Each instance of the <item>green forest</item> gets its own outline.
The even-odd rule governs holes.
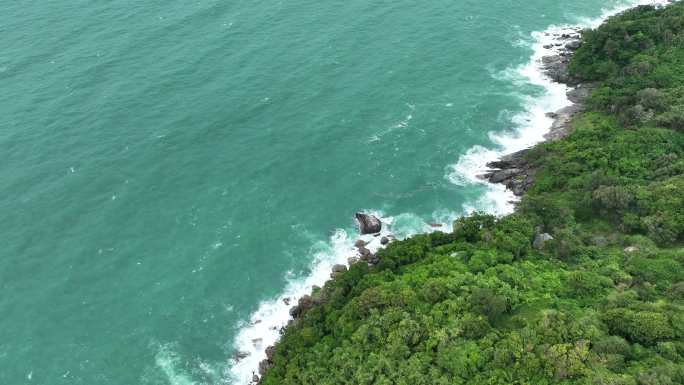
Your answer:
[[[266,385],[461,385],[529,384],[654,385],[684,384],[684,5],[676,3],[664,8],[639,7],[614,17],[595,30],[583,32],[583,46],[574,54],[570,68],[572,75],[597,85],[583,112],[573,120],[573,132],[563,140],[538,145],[525,155],[538,169],[533,186],[520,201],[514,214],[501,218],[478,213],[455,222],[453,232],[426,234],[391,243],[377,254],[381,261],[374,267],[359,262],[313,293],[316,303],[287,328],[271,355],[271,365],[259,383]]]

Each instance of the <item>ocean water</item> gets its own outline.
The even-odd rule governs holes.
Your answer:
[[[283,297],[295,298],[326,279],[332,265],[353,255],[354,211],[371,211],[384,218],[385,232],[400,237],[434,229],[429,223],[445,224],[468,211],[510,212],[512,196],[500,188],[484,185],[475,178],[487,161],[540,140],[550,122],[543,114],[568,104],[563,87],[544,80],[535,65],[550,32],[563,25],[594,24],[610,11],[636,2],[614,0],[532,1],[493,0],[372,2],[353,0],[328,3],[309,1],[55,1],[5,1],[0,16],[0,315],[0,384],[173,384],[248,384],[265,347],[278,337],[277,328],[288,321]],[[250,354],[240,362],[231,359],[236,349]]]

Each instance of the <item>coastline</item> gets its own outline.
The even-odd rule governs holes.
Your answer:
[[[525,157],[531,148],[541,143],[559,140],[572,133],[571,120],[583,111],[585,99],[591,94],[592,86],[568,75],[568,66],[573,54],[580,47],[576,43],[581,41],[581,31],[585,28],[593,28],[612,16],[631,8],[643,4],[664,5],[672,1],[636,1],[623,7],[606,12],[599,18],[587,24],[558,27],[552,26],[542,33],[545,37],[537,40],[537,44],[544,47],[543,51],[535,51],[532,56],[531,68],[522,69],[535,71],[534,76],[540,76],[544,81],[562,87],[564,100],[556,101],[564,107],[543,113],[544,120],[540,126],[533,127],[538,138],[526,137],[512,147],[522,148],[512,152],[504,150],[504,154],[498,153],[496,157],[488,159],[484,164],[486,168],[479,167],[474,175],[481,183],[486,183],[498,193],[504,192],[507,199],[501,205],[501,196],[491,199],[499,199],[497,214],[507,214],[514,210],[517,199],[523,195],[534,182],[534,169]],[[287,303],[289,310],[287,325],[291,325],[309,309],[325,299],[325,287],[321,288],[313,284],[313,292],[291,299],[293,303]],[[251,365],[253,372],[251,379],[238,384],[259,384],[264,373],[272,364],[273,344],[259,350],[258,365]],[[332,271],[329,281],[334,279],[336,274],[346,270],[346,266],[335,264],[326,264],[323,269],[326,275]],[[382,236],[369,238],[372,243],[371,256],[382,246],[379,241],[382,237],[391,236],[384,230]],[[336,233],[348,254],[349,245],[352,241],[351,234],[340,235]],[[282,295],[273,301],[277,302],[289,297]],[[252,324],[259,320],[252,316]],[[284,329],[280,329],[277,334],[282,335]],[[250,357],[249,361],[254,362],[256,357]],[[478,183],[469,177],[471,183]]]

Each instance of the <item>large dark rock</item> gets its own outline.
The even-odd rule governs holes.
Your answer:
[[[389,238],[386,237],[382,237],[380,241],[381,245],[386,245],[390,242]]]
[[[361,213],[356,213],[355,216],[359,226],[359,230],[361,234],[372,234],[380,232],[382,228],[382,224],[378,218],[372,215]]]

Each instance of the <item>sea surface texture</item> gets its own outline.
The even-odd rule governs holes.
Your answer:
[[[384,232],[403,237],[418,232],[449,228],[452,220],[470,210],[509,213],[511,195],[474,179],[486,160],[538,141],[550,123],[543,113],[564,105],[563,88],[547,85],[532,65],[549,27],[587,23],[628,2],[593,0],[560,1],[545,0],[379,1],[177,1],[52,1],[4,1],[0,18],[0,383],[11,385],[248,384],[266,346],[278,337],[277,328],[288,321],[285,297],[295,298],[325,281],[334,263],[345,262],[357,237],[352,216],[358,210],[374,212],[386,223]],[[237,363],[236,350],[248,355]]]

